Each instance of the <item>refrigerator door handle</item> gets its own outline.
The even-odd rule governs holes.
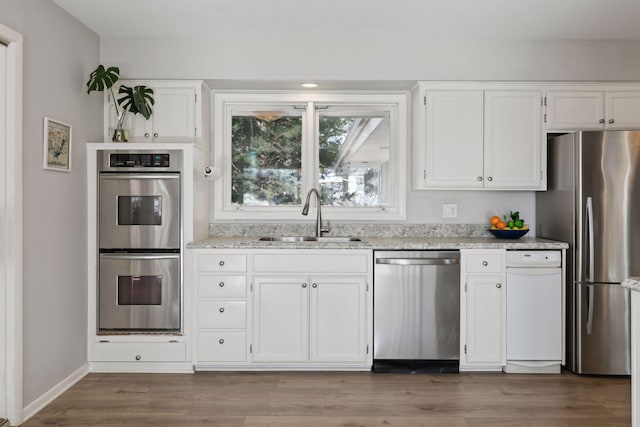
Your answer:
[[[586,285],[587,289],[586,299],[587,305],[587,321],[586,323],[587,333],[589,336],[592,332],[593,323],[594,295],[594,285]]]
[[[592,197],[587,197],[586,206],[587,238],[588,250],[587,254],[588,260],[588,265],[586,271],[586,280],[590,282],[593,281],[594,275],[594,242],[593,209],[593,204]]]

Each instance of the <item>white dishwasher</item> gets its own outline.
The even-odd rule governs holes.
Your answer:
[[[503,371],[513,373],[560,373],[563,356],[563,311],[562,258],[561,251],[539,251],[507,251],[507,302],[506,339],[507,363]]]

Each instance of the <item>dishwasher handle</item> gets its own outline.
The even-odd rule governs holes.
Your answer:
[[[376,264],[397,265],[405,266],[412,265],[455,265],[459,264],[459,258],[376,258]]]

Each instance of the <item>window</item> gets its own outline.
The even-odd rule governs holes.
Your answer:
[[[321,195],[323,214],[327,220],[344,219],[396,220],[404,218],[406,163],[406,94],[362,95],[325,94],[312,96],[308,94],[242,94],[220,93],[215,95],[215,165],[223,174],[214,184],[214,219],[278,220],[306,219],[300,214],[307,192],[312,188],[318,189]]]

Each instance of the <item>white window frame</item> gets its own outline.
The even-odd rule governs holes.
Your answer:
[[[212,97],[214,116],[213,164],[222,174],[214,181],[213,210],[213,220],[239,220],[255,222],[279,220],[308,222],[309,218],[301,215],[302,205],[308,190],[317,186],[318,156],[318,116],[313,105],[353,106],[357,105],[388,110],[390,114],[390,155],[389,172],[395,178],[389,189],[390,204],[384,207],[346,207],[322,206],[323,218],[327,220],[353,220],[396,221],[406,219],[406,154],[408,143],[408,92],[362,93],[339,93],[325,92],[321,93],[279,92],[260,93],[214,92]],[[267,110],[271,107],[290,107],[295,106],[307,106],[303,112],[302,171],[302,199],[300,205],[278,206],[246,206],[231,204],[231,112],[238,109],[258,109],[262,106]]]

